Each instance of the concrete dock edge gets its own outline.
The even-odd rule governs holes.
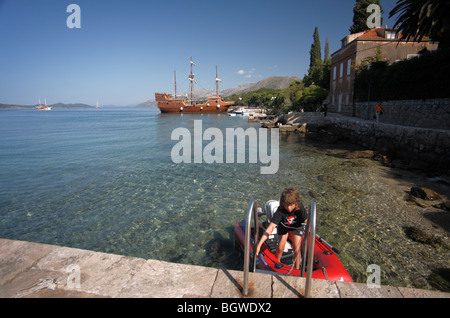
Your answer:
[[[172,263],[156,260],[152,260],[58,246],[5,239],[0,239],[0,297],[5,298],[243,298],[242,293],[243,271],[238,271]],[[312,284],[312,298],[450,298],[450,293],[400,287],[382,286],[378,288],[369,288],[366,284],[315,280]],[[250,293],[249,298],[304,298],[305,278],[257,273],[250,273],[249,285]]]

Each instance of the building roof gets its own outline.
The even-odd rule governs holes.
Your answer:
[[[380,28],[374,28],[362,32],[351,34],[347,36],[342,39],[343,46],[347,45],[355,40],[361,41],[362,40],[384,40],[393,41],[397,40],[401,37],[401,33],[398,33],[396,29]],[[395,36],[390,38],[387,35],[389,33]]]
[[[374,28],[369,30],[363,32],[363,33],[359,38],[358,36],[358,40],[375,40],[377,39],[382,40],[386,39],[385,33],[387,32],[385,31],[390,31],[396,33],[397,33],[397,31],[392,29],[378,28]]]
[[[379,27],[381,28],[375,28],[352,34],[346,36],[341,40],[342,44],[341,48],[332,54],[333,55],[337,53],[343,49],[348,45],[356,41],[381,41],[398,42],[402,35],[403,34],[396,29],[386,28]],[[426,42],[430,41],[430,38],[424,36],[420,42]],[[418,41],[410,40],[406,42],[416,42]]]
[[[379,27],[381,28],[375,28],[371,29],[361,32],[349,35],[344,38],[343,41],[346,40],[345,45],[350,43],[355,40],[361,41],[368,40],[368,41],[373,40],[394,41],[398,41],[402,37],[402,33],[397,30],[399,29],[385,28]],[[421,41],[423,42],[430,41],[429,37],[424,36]],[[407,42],[416,42],[418,41],[411,40]]]

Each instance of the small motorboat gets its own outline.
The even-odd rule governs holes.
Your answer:
[[[312,259],[313,267],[311,278],[335,281],[353,282],[351,277],[336,255],[339,251],[319,236],[315,234],[315,203],[314,206],[314,222],[310,222],[311,212],[311,206],[308,215],[308,219],[307,223],[313,223],[314,230],[308,230],[309,227],[305,227],[304,234],[301,245],[301,253],[302,257],[300,269],[295,269],[293,264],[295,263],[293,247],[288,239],[280,263],[276,257],[276,250],[281,236],[277,234],[277,229],[275,229],[262,246],[260,252],[256,257],[256,265],[254,262],[254,249],[261,236],[266,230],[272,217],[279,205],[278,201],[272,200],[265,203],[265,213],[258,209],[255,219],[255,225],[258,224],[258,228],[255,232],[255,226],[249,227],[251,216],[247,217],[247,221],[243,220],[239,221],[235,227],[234,231],[235,239],[235,244],[245,252],[246,234],[246,227],[251,228],[251,234],[247,236],[251,241],[247,247],[249,251],[250,262],[256,271],[266,271],[305,277],[309,266],[305,260]],[[311,237],[312,234],[315,238],[314,247],[309,249],[307,246],[309,239],[305,241],[305,237]],[[258,216],[265,216],[268,218],[263,222],[258,222]],[[306,255],[311,250],[313,250],[313,257]],[[312,247],[311,241],[308,246]]]

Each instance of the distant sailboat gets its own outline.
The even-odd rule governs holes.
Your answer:
[[[45,100],[45,104],[43,105],[41,105],[41,101],[39,98],[39,105],[34,108],[37,110],[41,110],[48,111],[52,109],[51,107],[46,105],[46,98]]]
[[[96,109],[100,109],[100,106],[99,105],[97,100]]]

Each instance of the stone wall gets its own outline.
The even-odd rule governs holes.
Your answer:
[[[308,124],[322,124],[323,122],[323,113],[319,112],[289,112],[291,113],[281,115],[279,119],[280,123],[290,125],[307,123]]]
[[[450,173],[450,129],[438,129],[415,127],[411,124],[427,126],[427,122],[431,126],[447,127],[450,123],[448,116],[449,110],[445,109],[449,100],[445,100],[438,108],[436,103],[429,102],[429,110],[435,115],[416,115],[420,112],[410,116],[398,114],[403,118],[395,118],[393,109],[408,106],[398,106],[397,102],[391,102],[385,106],[385,114],[380,123],[377,123],[373,120],[365,120],[355,117],[338,116],[332,113],[325,117],[321,112],[300,112],[281,115],[273,122],[271,127],[279,127],[281,132],[312,132],[324,130],[367,149],[374,150],[393,159],[399,159],[411,168],[418,169],[441,171]],[[397,125],[384,123],[388,120],[395,122],[411,122],[410,126]],[[444,119],[438,120],[439,124],[434,124],[438,115]],[[360,116],[365,118],[361,112],[367,110],[360,108]],[[435,117],[432,126],[431,117]],[[418,103],[410,103],[415,107]]]
[[[370,121],[332,117],[328,116],[324,118],[322,127],[328,131],[337,134],[346,138],[351,142],[371,150],[375,150],[394,159],[399,159],[404,161],[408,164],[410,168],[432,170],[450,172],[450,130],[440,130],[384,124],[378,124],[374,121]]]
[[[423,128],[444,129],[450,130],[450,99],[432,99],[428,100],[413,100],[387,101],[382,103],[385,110],[380,119],[380,123],[385,123]],[[367,115],[367,102],[363,102],[355,104],[355,117],[366,119]],[[369,119],[373,119],[375,115],[374,110],[375,102],[369,102]]]

